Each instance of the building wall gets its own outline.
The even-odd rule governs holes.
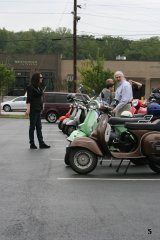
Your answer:
[[[151,89],[157,87],[160,83],[160,62],[144,61],[128,61],[118,60],[116,61],[106,61],[104,65],[104,69],[109,69],[114,72],[118,70],[121,70],[125,75],[127,79],[137,80],[138,81],[144,84],[145,84],[145,96],[147,97],[150,95]],[[66,79],[68,74],[73,74],[73,61],[69,60],[62,60],[61,63],[61,78],[64,82]],[[81,61],[77,61],[77,66],[81,66]],[[77,73],[77,77],[79,80],[80,76],[79,73]]]
[[[48,90],[54,90],[56,87],[59,81],[60,77],[60,61],[59,56],[55,55],[51,55],[49,54],[45,55],[39,54],[40,55],[24,54],[0,54],[0,64],[4,64],[15,71],[16,79],[14,86],[10,89],[8,91],[10,95],[21,95],[25,92],[26,88],[26,87],[29,83],[32,75],[35,71],[40,71],[43,75],[45,79],[45,86],[46,84]]]
[[[16,73],[17,81],[23,84],[22,81],[28,83],[32,75],[35,71],[39,71],[46,74],[46,81],[50,79],[51,90],[60,90],[58,86],[62,83],[66,83],[68,79],[68,81],[72,81],[73,71],[73,60],[65,60],[61,59],[58,55],[46,54],[47,55],[41,54],[37,55],[27,54],[0,54],[0,64],[4,64],[9,67],[13,69]],[[136,80],[144,84],[145,84],[145,96],[147,97],[150,95],[151,89],[157,87],[160,83],[160,62],[144,61],[129,61],[118,60],[114,61],[106,61],[104,64],[104,69],[109,69],[114,72],[120,69],[124,73],[127,79],[131,79]],[[82,62],[81,60],[77,60],[77,67],[80,67]],[[81,79],[78,71],[77,73],[77,79]]]

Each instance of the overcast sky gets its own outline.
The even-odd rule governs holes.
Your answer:
[[[133,39],[148,38],[156,35],[160,36],[160,0],[111,0],[113,1],[105,0],[77,0],[77,4],[81,6],[81,8],[77,8],[78,13],[77,15],[81,18],[77,24],[77,34],[81,35],[82,34],[93,35],[97,37],[101,37],[105,35],[120,36],[124,38]],[[73,16],[71,12],[73,11],[74,0],[0,0],[0,29],[4,28],[7,30],[16,31],[25,31],[31,29],[40,30],[44,27],[50,27],[53,31],[60,27],[65,27],[73,30]]]

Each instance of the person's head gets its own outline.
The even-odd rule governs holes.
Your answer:
[[[124,75],[122,71],[117,71],[114,73],[114,77],[116,81],[121,81],[125,79]]]
[[[31,84],[36,87],[37,87],[42,83],[43,77],[41,73],[37,72],[33,74],[31,80]]]
[[[114,86],[114,80],[110,78],[106,80],[106,88],[109,89],[113,88]]]

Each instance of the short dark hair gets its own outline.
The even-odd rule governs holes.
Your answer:
[[[39,72],[36,72],[32,75],[31,80],[31,84],[36,87],[38,87],[40,83],[40,73]]]

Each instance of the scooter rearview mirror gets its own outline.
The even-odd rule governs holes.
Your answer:
[[[101,97],[103,100],[104,97],[104,93],[102,91],[101,93]]]
[[[95,96],[96,96],[96,93],[94,89],[92,89],[92,95]]]

